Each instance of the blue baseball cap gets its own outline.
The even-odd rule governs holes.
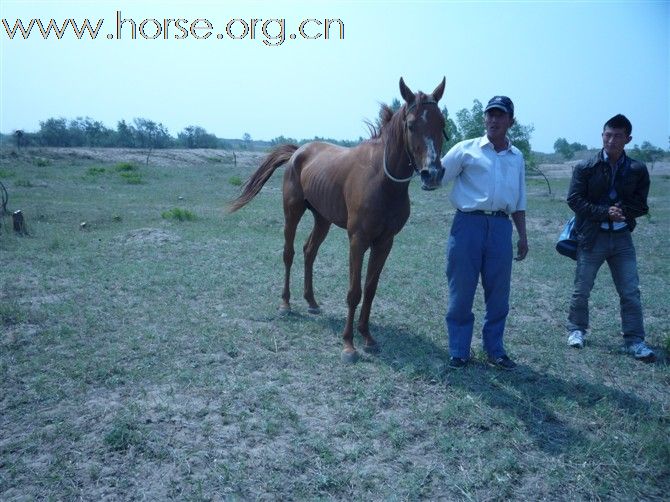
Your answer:
[[[505,96],[495,96],[490,99],[484,111],[485,112],[493,108],[497,108],[502,110],[510,115],[510,117],[514,117],[514,106],[512,101],[509,97]]]

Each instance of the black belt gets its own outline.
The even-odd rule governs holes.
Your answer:
[[[459,209],[457,211],[464,214],[471,215],[483,215],[488,216],[503,217],[507,218],[508,214],[504,211],[500,210],[496,211],[489,211],[479,210],[463,211]]]

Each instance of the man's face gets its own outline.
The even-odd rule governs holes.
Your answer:
[[[606,127],[602,134],[603,148],[609,158],[618,159],[622,154],[626,145],[632,140],[632,137],[627,134],[624,128],[614,128]]]
[[[509,114],[498,108],[493,108],[485,112],[485,124],[487,136],[492,139],[499,139],[504,138],[508,130],[513,124],[513,120]]]

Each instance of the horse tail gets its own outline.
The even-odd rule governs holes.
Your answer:
[[[241,208],[253,199],[260,191],[263,186],[273,174],[275,170],[287,162],[298,148],[298,145],[288,144],[283,144],[272,150],[265,158],[260,166],[247,181],[244,186],[241,193],[230,205],[227,212],[231,213]]]

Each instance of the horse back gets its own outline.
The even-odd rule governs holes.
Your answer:
[[[286,177],[299,182],[305,200],[311,208],[329,221],[342,228],[347,228],[350,212],[362,203],[365,196],[364,187],[369,186],[371,180],[374,176],[373,161],[374,151],[364,145],[349,148],[323,142],[312,142],[302,146],[294,153],[291,163],[291,174],[287,170]]]

